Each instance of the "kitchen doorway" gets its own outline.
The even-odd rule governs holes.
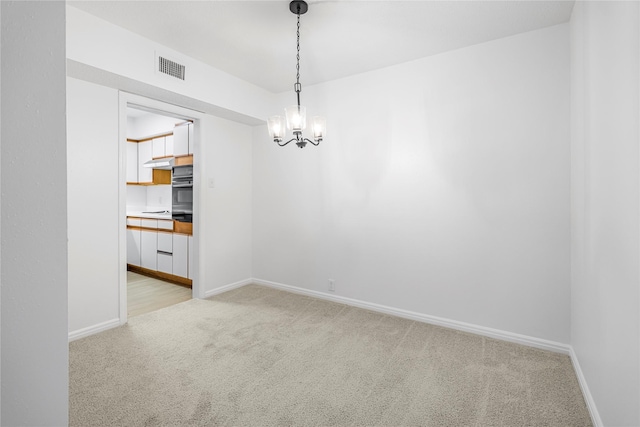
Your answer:
[[[129,317],[150,312],[191,299],[196,293],[194,279],[197,275],[197,253],[194,242],[193,218],[197,217],[193,205],[194,166],[195,132],[196,120],[170,111],[174,106],[167,105],[168,111],[136,103],[120,103],[126,118],[125,141],[123,149],[124,167],[120,169],[125,177],[124,221],[126,232],[124,286],[120,286],[121,324]]]

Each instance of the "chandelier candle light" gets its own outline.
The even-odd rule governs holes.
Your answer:
[[[289,8],[291,12],[297,15],[297,44],[296,67],[296,82],[293,87],[297,97],[297,105],[295,105],[285,108],[286,123],[286,127],[293,132],[294,137],[283,143],[285,131],[285,118],[279,115],[273,116],[268,119],[268,128],[270,137],[280,146],[284,146],[295,140],[297,146],[301,148],[305,147],[308,142],[317,146],[323,139],[326,133],[326,121],[324,117],[314,116],[312,126],[313,134],[313,140],[303,137],[302,132],[306,127],[306,111],[305,107],[300,105],[300,94],[301,90],[300,75],[300,16],[308,11],[308,4],[302,0],[295,0],[290,2]]]

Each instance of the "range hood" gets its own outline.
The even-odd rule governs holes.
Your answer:
[[[165,157],[167,158],[153,159],[148,161],[143,164],[143,167],[151,168],[156,169],[171,170],[174,164],[174,157]]]

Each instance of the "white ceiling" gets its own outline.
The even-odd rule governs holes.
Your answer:
[[[569,21],[574,1],[373,1],[313,0],[309,2],[309,11],[301,17],[301,83],[305,86],[385,67],[435,54]],[[292,90],[295,79],[296,16],[289,11],[288,1],[148,1],[70,1],[69,4],[273,92]]]

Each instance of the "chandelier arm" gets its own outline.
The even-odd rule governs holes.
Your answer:
[[[317,143],[307,138],[304,138],[304,142],[305,141],[312,144],[312,145],[317,146],[318,146],[321,141],[318,141]]]
[[[283,143],[276,141],[277,144],[282,147],[285,146],[290,143],[294,141],[298,141],[297,140],[296,138],[293,138]]]

